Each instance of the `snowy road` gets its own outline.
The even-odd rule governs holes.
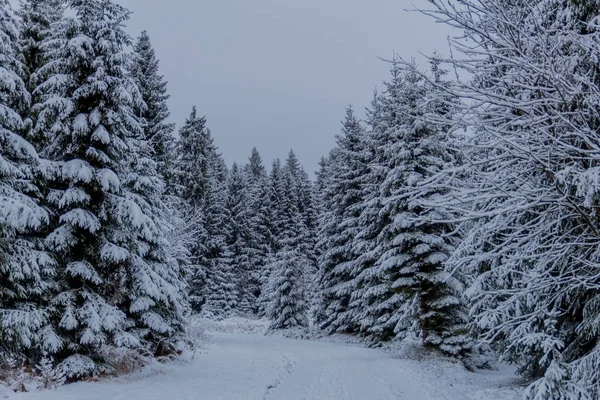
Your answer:
[[[454,365],[443,363],[424,364],[409,360],[396,359],[384,352],[341,343],[289,339],[256,334],[214,333],[209,347],[203,350],[189,363],[178,362],[136,375],[97,383],[82,383],[66,386],[52,392],[38,392],[15,395],[10,398],[26,400],[36,399],[45,400],[275,400],[442,400],[519,399],[516,389],[497,386],[506,384],[506,376],[471,374]]]

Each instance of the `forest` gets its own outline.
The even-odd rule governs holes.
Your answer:
[[[600,397],[600,0],[426,0],[419,11],[461,33],[449,39],[449,53],[433,52],[424,66],[399,56],[387,61],[390,71],[362,118],[351,105],[340,113],[341,123],[334,149],[324,149],[318,172],[306,171],[294,151],[266,164],[257,149],[248,149],[249,159],[228,166],[213,139],[209,121],[193,106],[187,119],[176,126],[170,117],[168,87],[147,31],[132,39],[125,30],[131,12],[112,0],[23,0],[16,10],[7,0],[0,0],[0,369],[26,371],[63,384],[115,373],[113,357],[175,358],[189,345],[188,324],[191,315],[217,320],[237,316],[268,321],[270,331],[351,335],[376,348],[383,343],[417,339],[427,350],[456,360],[472,371],[488,368],[498,359],[516,366],[525,384],[525,400],[592,400]]]

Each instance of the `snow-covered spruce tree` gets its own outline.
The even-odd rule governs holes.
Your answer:
[[[317,262],[317,272],[314,283],[315,287],[315,292],[313,295],[309,316],[311,320],[311,325],[316,325],[316,321],[323,320],[323,315],[319,315],[319,310],[323,309],[319,306],[324,303],[322,296],[323,292],[320,283],[321,276],[320,261],[323,254],[327,249],[326,244],[330,243],[321,240],[325,233],[321,228],[325,221],[322,218],[327,210],[327,195],[330,194],[327,190],[330,185],[331,168],[334,149],[326,156],[322,156],[319,162],[319,169],[315,172],[316,178],[314,183],[315,197],[315,202],[317,213],[317,228],[315,238],[315,247],[314,251]]]
[[[238,311],[248,314],[254,313],[256,309],[256,300],[260,292],[260,285],[258,272],[252,262],[256,249],[253,243],[249,202],[246,177],[242,169],[234,162],[228,178],[228,196],[226,205],[229,215],[227,242],[236,276],[236,289],[238,297]]]
[[[307,258],[301,254],[299,250],[285,246],[273,257],[274,259],[270,267],[272,271],[271,280],[269,284],[271,285],[270,298],[266,315],[270,321],[270,329],[284,329],[301,327],[302,328],[308,327],[307,310],[305,296],[302,290],[303,284],[302,280],[303,270],[307,265]]]
[[[284,207],[283,196],[283,177],[281,163],[280,159],[275,159],[272,163],[268,178],[266,182],[266,187],[261,194],[264,198],[261,212],[262,218],[268,230],[265,232],[268,245],[267,251],[269,255],[261,272],[261,292],[257,300],[258,306],[258,314],[263,317],[266,313],[271,295],[271,288],[270,284],[272,258],[280,249],[283,228],[282,224]]]
[[[302,255],[306,257],[307,265],[303,270],[303,276],[306,294],[306,298],[310,300],[310,308],[315,309],[316,303],[314,293],[318,292],[317,277],[317,258],[315,250],[318,225],[318,214],[313,184],[304,168],[301,168],[297,178],[298,204],[299,211],[302,227],[299,248]]]
[[[355,288],[352,281],[356,275],[355,262],[358,256],[352,252],[352,241],[359,231],[357,206],[362,200],[361,182],[367,168],[363,155],[364,147],[364,129],[349,106],[342,127],[342,133],[336,137],[337,146],[334,150],[328,168],[329,175],[328,184],[324,189],[323,200],[323,213],[320,217],[318,241],[319,263],[319,277],[320,303],[316,310],[316,318],[321,327],[329,332],[353,332],[355,328],[352,316],[348,309],[351,295]]]
[[[282,219],[283,229],[283,235],[280,242],[281,248],[273,257],[270,267],[271,273],[269,285],[269,302],[267,310],[267,316],[270,321],[270,329],[284,329],[308,326],[307,311],[303,278],[305,269],[308,268],[308,258],[301,252],[299,239],[303,237],[301,215],[297,207],[297,194],[295,190],[293,177],[290,170],[286,169],[283,178],[283,201],[285,205],[285,212]]]
[[[267,173],[262,161],[260,154],[255,146],[251,152],[251,154],[246,165],[244,166],[244,170],[247,175],[248,181],[250,186],[255,185],[265,177]]]
[[[40,69],[41,75],[49,78],[36,89],[40,97],[36,129],[53,131],[55,139],[45,152],[58,167],[46,182],[49,192],[47,200],[56,218],[45,243],[57,254],[59,287],[52,300],[52,323],[60,335],[61,346],[53,351],[69,379],[74,379],[102,371],[109,360],[103,359],[101,349],[106,346],[117,348],[142,348],[155,354],[167,350],[182,331],[184,301],[178,269],[165,252],[166,230],[156,212],[162,181],[156,174],[144,144],[143,131],[133,111],[142,102],[135,84],[129,77],[125,49],[131,41],[122,28],[129,15],[128,11],[110,0],[74,0],[69,3],[76,17],[64,19],[54,32],[52,40],[56,43],[46,65]]]
[[[538,379],[527,392],[527,399],[591,399],[600,396],[598,325],[599,305],[597,272],[599,268],[598,167],[600,148],[598,141],[599,68],[596,59],[600,51],[600,34],[596,23],[600,10],[598,2],[560,1],[431,1],[433,9],[429,14],[464,31],[466,41],[454,40],[455,53],[464,55],[451,61],[474,76],[472,82],[458,82],[452,91],[468,98],[469,105],[460,119],[469,124],[470,136],[466,142],[465,181],[449,181],[450,195],[438,203],[477,222],[450,261],[455,268],[478,273],[477,279],[467,292],[473,304],[471,312],[476,329],[500,351],[504,358],[517,364],[524,375]],[[457,176],[457,171],[450,170],[447,176]],[[472,65],[473,57],[481,61]],[[470,13],[461,12],[468,6]]]
[[[380,234],[378,240],[382,253],[376,264],[382,274],[389,277],[391,285],[388,292],[380,301],[392,307],[389,321],[395,324],[394,333],[401,338],[412,332],[422,339],[425,345],[432,346],[454,356],[461,356],[470,350],[470,342],[466,332],[467,314],[460,300],[461,288],[459,282],[445,271],[445,262],[454,249],[450,236],[454,227],[446,221],[450,218],[438,208],[423,205],[423,201],[431,201],[443,194],[436,187],[422,184],[428,179],[451,164],[452,158],[447,148],[447,129],[424,122],[423,115],[428,111],[446,118],[450,110],[446,102],[427,102],[430,88],[419,74],[412,70],[414,66],[409,70],[401,71],[402,84],[397,93],[398,100],[393,110],[399,123],[394,126],[393,140],[385,144],[382,150],[389,159],[388,165],[392,166],[380,187],[382,209],[379,214],[387,222]],[[440,82],[437,64],[433,64],[436,82]]]
[[[197,246],[197,239],[203,232],[202,216],[191,209],[182,206],[181,200],[173,189],[175,184],[173,171],[177,171],[175,163],[175,140],[173,136],[175,124],[166,122],[170,115],[167,103],[169,96],[167,89],[167,83],[159,72],[159,61],[156,56],[147,31],[142,31],[135,44],[133,57],[129,67],[131,75],[139,90],[143,103],[134,110],[137,115],[144,131],[144,139],[151,147],[145,151],[152,151],[146,156],[156,163],[156,171],[165,183],[161,196],[165,204],[160,205],[160,214],[163,218],[169,232],[169,237],[173,239],[169,243],[169,255],[183,267],[189,268],[191,273],[197,273],[192,279],[191,286],[201,285],[203,281],[202,276],[194,266],[193,252]]]
[[[131,203],[122,205],[126,213],[139,215],[129,217],[135,230],[129,239],[125,239],[123,230],[114,236],[113,243],[120,241],[124,247],[128,245],[138,249],[128,254],[129,269],[126,273],[130,275],[125,284],[127,298],[121,306],[129,311],[128,318],[136,322],[134,333],[153,354],[166,355],[175,352],[177,343],[185,329],[184,320],[188,305],[186,279],[189,274],[187,267],[172,251],[171,239],[178,229],[169,218],[170,211],[163,200],[164,182],[158,171],[158,164],[154,159],[153,147],[150,141],[143,137],[130,139],[128,145],[133,153],[129,158],[130,163],[128,173],[122,180],[129,190],[126,196]],[[118,293],[124,291],[120,284],[109,291]],[[118,276],[126,278],[125,271],[121,271]]]
[[[170,115],[167,103],[169,96],[167,92],[167,83],[159,72],[159,61],[152,46],[148,33],[144,29],[134,45],[134,57],[131,66],[131,73],[139,89],[145,106],[136,110],[136,114],[141,118],[146,139],[151,142],[154,152],[153,157],[158,164],[158,171],[165,180],[169,179],[171,166],[168,164],[173,160],[174,142],[173,132],[175,125],[166,122]]]
[[[22,76],[29,92],[32,96],[32,106],[38,102],[35,89],[45,78],[39,74],[39,69],[48,62],[49,45],[48,41],[51,37],[51,32],[53,28],[62,18],[64,6],[62,0],[21,0],[18,14],[20,18],[20,33],[19,38],[20,54],[24,68]],[[50,132],[37,132],[33,130],[35,123],[35,110],[26,109],[25,121],[27,129],[27,137],[31,140],[38,151],[42,151],[52,138],[48,136]]]
[[[249,204],[251,237],[252,250],[249,255],[251,272],[252,288],[254,295],[254,311],[260,314],[264,314],[261,310],[259,303],[262,292],[262,282],[268,281],[267,277],[266,268],[273,245],[272,244],[275,239],[272,234],[271,209],[269,200],[269,183],[266,170],[262,162],[261,156],[254,147],[244,170],[246,175],[248,203]]]
[[[20,19],[20,29],[19,40],[20,52],[24,68],[23,78],[30,92],[33,92],[39,83],[37,73],[39,69],[47,63],[48,59],[44,46],[44,42],[51,36],[52,27],[61,19],[63,12],[63,5],[61,0],[21,0],[18,15]]]
[[[255,242],[257,253],[253,262],[256,263],[257,268],[264,264],[263,260],[269,252],[273,238],[271,236],[270,218],[267,212],[269,207],[268,186],[269,185],[267,172],[263,164],[262,159],[257,149],[253,148],[247,164],[243,167],[246,177],[247,187],[246,191],[248,196],[251,221],[252,236]]]
[[[385,93],[381,95],[375,92],[371,107],[367,112],[367,126],[361,155],[363,163],[366,167],[359,181],[361,194],[361,201],[355,205],[355,211],[359,216],[357,222],[359,229],[352,241],[352,251],[356,254],[354,278],[353,283],[354,289],[350,298],[349,308],[358,334],[365,336],[374,341],[386,340],[391,337],[387,329],[381,329],[385,326],[386,316],[381,310],[386,308],[386,304],[380,301],[383,295],[389,292],[389,277],[382,274],[376,262],[381,255],[382,248],[379,244],[377,239],[383,227],[383,220],[380,215],[381,206],[380,187],[384,179],[387,168],[384,160],[383,146],[387,141],[387,121],[385,117],[383,101]],[[380,319],[381,314],[385,317]]]
[[[227,186],[227,181],[218,176],[215,169],[211,169],[211,174],[209,178],[209,194],[206,207],[204,211],[205,215],[206,237],[205,245],[207,250],[205,255],[206,269],[206,279],[205,286],[201,292],[203,297],[202,312],[205,316],[216,317],[224,317],[231,316],[237,310],[238,298],[236,287],[237,278],[232,260],[232,256],[227,243],[230,215],[227,206],[228,193]]]
[[[206,117],[198,117],[197,108],[194,106],[190,115],[186,120],[184,125],[179,130],[179,139],[176,146],[177,155],[173,172],[178,194],[182,198],[193,208],[198,210],[204,205],[206,197],[210,164],[214,152],[216,151],[209,131],[206,126]]]
[[[7,0],[1,0],[0,5],[0,360],[9,356],[20,361],[27,358],[36,362],[44,351],[54,352],[60,348],[61,342],[54,329],[50,326],[48,309],[49,295],[54,286],[55,264],[51,256],[44,251],[40,238],[49,221],[49,214],[39,203],[40,192],[31,179],[39,164],[38,156],[34,148],[22,135],[26,131],[21,116],[28,108],[30,99],[25,83],[21,78],[23,67],[18,58],[17,47],[18,32],[16,20]]]
[[[255,258],[258,260],[257,269],[259,276],[259,287],[260,291],[257,298],[257,312],[259,316],[264,316],[265,311],[265,307],[268,297],[264,292],[266,284],[269,280],[270,269],[269,271],[270,258],[273,253],[276,246],[277,238],[274,237],[273,212],[270,201],[270,189],[269,180],[265,178],[256,194],[259,207],[256,213],[253,217],[253,237],[257,246],[258,251]]]
[[[283,232],[283,223],[285,210],[284,193],[284,175],[282,165],[280,159],[275,159],[272,164],[269,176],[269,202],[271,209],[272,234],[275,239],[272,243],[271,253],[277,252],[280,248],[279,240],[282,236]]]
[[[324,195],[326,187],[331,183],[329,178],[330,174],[331,158],[331,152],[326,156],[322,156],[319,162],[317,171],[315,172],[316,177],[314,185],[315,197],[315,206],[319,217],[323,212],[325,207],[324,205],[325,197]]]
[[[194,309],[199,312],[203,299],[203,288],[206,277],[207,232],[206,231],[205,212],[209,187],[209,181],[217,154],[210,131],[206,126],[206,118],[198,116],[197,110],[194,106],[190,115],[179,131],[179,138],[175,146],[175,160],[170,166],[167,178],[170,191],[174,192],[181,202],[178,206],[183,209],[188,217],[199,221],[199,232],[196,242],[189,248],[191,265],[190,294]]]
[[[283,166],[284,171],[288,172],[292,178],[292,180],[295,180],[301,168],[300,162],[292,148],[290,150]]]

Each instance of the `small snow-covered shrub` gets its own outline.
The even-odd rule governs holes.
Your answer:
[[[53,389],[64,384],[65,382],[65,376],[62,370],[55,367],[54,361],[52,357],[43,357],[40,361],[36,368],[37,375],[38,388],[49,389]]]
[[[28,392],[31,388],[31,375],[25,367],[17,367],[19,368],[13,369],[13,373],[11,377],[10,376],[9,387],[15,392]]]
[[[2,384],[12,392],[26,392],[36,388],[32,382],[32,375],[31,370],[26,367],[23,362],[12,358],[6,358],[3,363],[2,368],[0,368],[0,384]]]
[[[57,366],[59,370],[68,381],[71,381],[86,378],[94,375],[98,372],[97,367],[93,360],[85,355],[75,354],[66,359]]]
[[[117,348],[110,346],[106,346],[102,348],[100,353],[107,363],[102,372],[111,375],[122,375],[134,372],[151,363],[153,358],[151,354],[141,353],[140,351],[126,348]]]
[[[265,319],[252,319],[240,317],[231,317],[220,320],[216,320],[200,317],[196,317],[191,324],[196,329],[202,329],[207,332],[239,333],[263,333],[268,329],[269,321]]]

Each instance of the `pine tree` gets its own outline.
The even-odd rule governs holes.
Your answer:
[[[177,185],[177,193],[194,209],[198,210],[203,207],[206,199],[208,170],[210,169],[211,158],[216,151],[209,131],[206,126],[206,118],[198,116],[196,107],[194,106],[190,115],[179,132],[180,139],[177,144],[177,155],[176,164],[173,171],[175,184]]]
[[[60,287],[52,301],[54,327],[60,330],[63,347],[56,354],[69,379],[101,371],[99,367],[105,362],[101,353],[101,347],[142,347],[147,351],[159,353],[168,350],[183,330],[184,299],[178,270],[165,251],[166,229],[156,215],[162,182],[155,172],[155,164],[147,156],[150,150],[145,146],[143,131],[133,111],[142,103],[136,85],[128,76],[125,48],[131,41],[122,29],[130,13],[110,0],[74,0],[70,4],[77,16],[65,19],[55,31],[53,40],[59,44],[49,56],[51,61],[41,68],[41,75],[50,77],[35,90],[41,94],[36,128],[53,130],[56,138],[47,150],[48,157],[59,166],[48,178],[48,202],[56,216],[46,242],[57,255]]]
[[[167,176],[168,184],[173,186],[172,190],[178,197],[181,202],[178,206],[186,210],[186,214],[198,221],[200,231],[196,241],[189,249],[191,261],[190,294],[195,311],[199,311],[204,301],[204,281],[207,275],[207,247],[208,233],[206,229],[206,209],[210,207],[208,203],[209,191],[209,179],[214,172],[211,168],[216,168],[217,149],[213,142],[210,130],[206,126],[206,118],[198,116],[195,105],[189,117],[179,131],[179,138],[175,146],[175,159]]]
[[[60,0],[21,0],[18,15],[20,18],[20,31],[19,40],[20,52],[24,68],[23,75],[24,80],[29,91],[33,92],[39,83],[37,73],[41,67],[45,65],[49,60],[43,45],[51,36],[53,25],[57,23],[61,19],[63,11],[63,6]]]
[[[597,368],[600,352],[597,342],[599,306],[596,273],[598,268],[597,167],[600,151],[597,141],[599,69],[595,59],[598,50],[596,16],[600,13],[599,2],[563,1],[532,2],[492,1],[461,1],[460,8],[473,10],[468,17],[450,3],[433,0],[430,14],[463,30],[468,45],[453,40],[454,49],[467,59],[476,55],[479,61],[474,65],[456,59],[454,64],[474,75],[471,83],[457,82],[449,88],[452,93],[467,98],[459,119],[468,125],[469,135],[464,138],[465,166],[442,174],[439,178],[451,192],[436,204],[461,215],[459,221],[468,221],[465,238],[449,261],[453,269],[477,273],[475,281],[467,290],[475,330],[496,347],[504,358],[518,365],[522,374],[536,380],[526,395],[527,399],[598,398],[600,375]]]
[[[405,84],[401,64],[396,58],[391,65],[389,81],[384,82],[385,89],[381,94],[375,93],[368,115],[369,132],[365,137],[362,162],[368,166],[359,183],[361,194],[361,201],[355,208],[360,229],[355,236],[353,245],[358,254],[356,261],[356,277],[354,284],[358,289],[352,295],[351,306],[353,318],[358,322],[362,333],[376,341],[393,339],[397,335],[394,331],[398,320],[394,318],[394,313],[402,302],[402,298],[391,290],[393,264],[381,262],[385,250],[385,231],[393,222],[394,215],[383,202],[382,189],[387,176],[396,167],[395,160],[394,146],[402,141],[399,135],[403,122],[402,114],[398,112],[403,106]]]
[[[366,168],[363,155],[364,145],[364,129],[354,115],[350,106],[346,111],[346,117],[343,122],[341,135],[336,136],[337,146],[331,157],[329,184],[325,190],[324,199],[324,213],[320,218],[319,238],[318,245],[320,254],[319,261],[319,284],[321,301],[316,310],[317,322],[329,332],[353,332],[355,328],[353,319],[348,307],[354,287],[352,283],[356,273],[355,266],[356,255],[352,250],[352,240],[359,230],[357,208],[362,199],[361,180]]]
[[[282,182],[281,160],[277,159],[273,161],[269,175],[260,194],[262,207],[259,214],[262,228],[262,238],[264,238],[266,245],[266,252],[267,256],[264,261],[264,266],[261,271],[261,292],[257,300],[258,304],[258,314],[261,316],[266,315],[269,302],[272,293],[270,283],[271,278],[273,257],[280,249],[280,243],[282,227],[281,223],[283,210],[282,195],[283,191]]]
[[[130,171],[123,181],[129,188],[128,199],[137,206],[144,216],[141,221],[133,222],[133,226],[141,230],[131,237],[130,242],[140,249],[138,255],[132,255],[130,277],[127,288],[128,298],[121,307],[125,306],[129,313],[129,318],[137,322],[135,332],[152,352],[161,356],[175,352],[177,343],[185,329],[185,317],[188,301],[186,297],[187,287],[185,283],[188,271],[184,269],[180,262],[170,251],[169,238],[176,228],[167,220],[168,210],[163,200],[164,182],[158,171],[158,164],[153,158],[152,144],[143,138],[130,142],[130,148],[137,153],[130,161]],[[123,288],[114,288],[118,293]]]
[[[256,185],[260,181],[266,177],[266,170],[263,164],[261,156],[256,147],[253,147],[252,151],[247,163],[244,168],[246,174],[248,178],[249,184],[251,186]]]
[[[357,221],[359,229],[352,242],[352,249],[356,255],[353,285],[356,289],[351,293],[349,307],[353,322],[359,334],[377,342],[392,337],[388,329],[382,329],[382,322],[386,319],[378,319],[382,314],[380,306],[386,308],[386,304],[379,301],[384,294],[389,292],[389,279],[381,274],[376,262],[381,255],[382,248],[377,239],[383,227],[383,220],[380,215],[381,205],[381,199],[379,194],[380,186],[384,180],[386,168],[382,159],[383,153],[378,151],[387,140],[386,129],[386,123],[383,102],[384,97],[375,92],[371,107],[367,112],[367,121],[368,128],[363,137],[363,146],[361,154],[362,164],[366,167],[359,181],[361,201],[355,205],[356,212],[359,216]]]
[[[49,293],[54,287],[55,261],[43,248],[40,238],[49,221],[48,211],[40,206],[40,191],[33,180],[34,175],[42,168],[34,147],[22,136],[26,130],[21,115],[28,110],[30,99],[25,82],[21,79],[23,67],[18,58],[17,46],[18,34],[17,23],[7,0],[1,0],[0,6],[0,237],[0,357],[10,356],[20,360],[27,356],[37,361],[43,351],[55,352],[62,346],[55,329],[49,324]]]
[[[247,192],[250,216],[250,225],[252,250],[249,255],[249,260],[252,279],[252,289],[254,300],[254,310],[257,314],[264,315],[264,301],[262,293],[263,289],[263,282],[268,281],[268,277],[267,266],[273,245],[274,238],[272,234],[272,230],[271,211],[269,193],[269,183],[266,170],[264,166],[260,155],[256,148],[253,148],[247,164],[245,165],[244,169],[247,179]]]
[[[209,180],[209,195],[205,211],[206,219],[206,261],[207,269],[205,286],[202,291],[203,296],[202,313],[207,316],[218,317],[229,317],[238,309],[238,297],[236,285],[237,279],[234,268],[233,259],[227,241],[230,216],[227,206],[228,196],[227,181],[218,175],[213,167]]]
[[[289,152],[284,164],[283,169],[289,173],[293,181],[293,183],[297,179],[301,169],[300,162],[292,148]]]
[[[242,170],[234,162],[228,180],[228,198],[226,204],[230,218],[228,229],[227,243],[235,270],[238,296],[238,310],[244,313],[254,313],[256,306],[256,298],[260,294],[259,277],[251,261],[257,248],[253,244],[250,210],[248,206],[249,199],[247,189],[247,182]]]
[[[274,239],[272,243],[271,253],[277,252],[280,248],[279,240],[282,236],[283,230],[282,222],[285,211],[285,207],[283,199],[284,187],[283,189],[284,175],[280,159],[275,159],[272,164],[269,176],[269,203],[271,208],[272,234]]]
[[[301,253],[300,244],[300,239],[303,235],[301,231],[302,223],[297,205],[298,200],[294,185],[293,175],[290,169],[285,169],[283,180],[283,201],[285,205],[282,221],[284,229],[281,239],[281,248],[274,256],[270,266],[271,274],[269,285],[269,302],[266,316],[271,320],[270,329],[284,329],[308,326],[307,311],[303,278],[305,270],[308,266],[308,259]]]
[[[298,250],[292,250],[285,246],[282,250],[275,255],[275,259],[271,266],[272,272],[271,281],[270,300],[267,311],[267,316],[270,320],[270,329],[284,329],[302,327],[308,327],[308,322],[304,294],[302,290],[303,283],[302,280],[303,270],[306,266],[306,258],[302,256]]]
[[[170,115],[167,103],[169,96],[167,92],[167,83],[159,72],[159,62],[152,47],[147,31],[142,31],[134,47],[135,56],[131,66],[131,73],[138,87],[145,106],[135,111],[142,120],[145,137],[152,145],[154,152],[153,158],[157,161],[159,174],[165,179],[169,178],[174,143],[172,133],[174,129],[174,124],[166,122]]]
[[[296,178],[296,190],[298,194],[298,209],[301,227],[299,241],[299,250],[301,254],[305,259],[306,265],[303,269],[303,280],[307,299],[310,299],[309,306],[312,309],[316,306],[314,293],[318,292],[317,281],[317,258],[315,250],[318,225],[318,214],[313,184],[304,168],[300,168],[299,172]]]
[[[32,106],[38,103],[36,88],[44,79],[40,74],[40,70],[49,60],[48,55],[51,45],[50,41],[52,30],[62,17],[64,7],[61,0],[21,0],[18,14],[21,20],[19,42],[21,58],[24,66],[22,76],[28,90],[32,97]],[[40,153],[52,139],[49,132],[35,132],[33,129],[35,125],[35,109],[28,109],[24,111],[28,137],[32,142]]]
[[[470,349],[465,327],[467,322],[466,313],[460,301],[459,283],[445,272],[445,263],[454,249],[450,237],[453,227],[447,223],[448,216],[435,207],[423,205],[429,199],[439,196],[441,191],[435,187],[423,186],[424,182],[448,166],[452,158],[445,147],[448,142],[444,131],[438,131],[435,126],[423,122],[423,111],[429,109],[442,117],[449,112],[445,103],[422,103],[427,98],[429,89],[417,71],[403,71],[403,84],[399,93],[400,101],[394,110],[401,123],[395,127],[396,141],[387,144],[385,149],[394,167],[389,170],[380,190],[383,208],[380,214],[389,222],[382,230],[379,239],[383,252],[377,263],[385,274],[391,277],[390,297],[383,302],[396,304],[390,319],[395,322],[394,332],[402,336],[411,330],[417,333],[426,345],[430,345],[452,355],[462,355]],[[436,63],[433,70],[438,71]]]

